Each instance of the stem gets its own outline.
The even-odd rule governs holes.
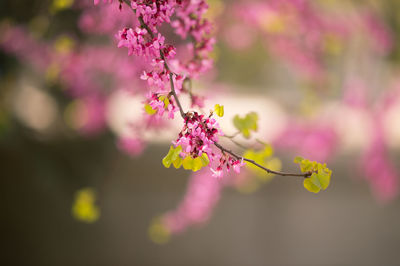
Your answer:
[[[232,139],[236,137],[236,136],[240,134],[240,131],[235,132],[233,135],[223,135],[226,137]]]
[[[238,142],[233,139],[235,138],[230,138],[230,137],[223,135],[225,136],[221,136],[226,138],[228,139],[234,144],[239,147],[245,150],[249,148],[245,146]]]
[[[160,56],[161,58],[164,62],[164,66],[165,68],[169,73],[170,82],[171,92],[178,106],[180,113],[181,117],[184,118],[186,117],[186,113],[184,111],[177,95],[176,92],[173,81],[173,74],[177,75],[171,71],[166,61],[164,53],[160,48]],[[138,19],[140,23],[141,27],[145,28],[151,37],[152,38],[154,38],[154,34],[147,24],[144,21],[142,16],[139,16]],[[127,4],[131,9],[130,2],[130,0],[120,0]],[[132,10],[136,13],[136,12],[133,8]]]
[[[253,160],[242,157],[227,149],[222,146],[218,143],[214,141],[214,145],[222,151],[227,153],[231,155],[236,159],[245,161],[250,163],[264,170],[268,173],[283,176],[291,176],[302,177],[306,178],[312,175],[312,172],[308,172],[301,174],[281,172],[272,170],[263,166],[259,164]],[[186,113],[183,109],[176,92],[173,81],[173,74],[178,75],[171,71],[168,65],[163,51],[160,48],[160,56],[164,63],[165,68],[169,73],[170,80],[171,92],[178,106],[181,116],[183,119],[186,117]],[[139,16],[138,19],[142,27],[146,29],[151,37],[154,38],[154,34],[147,24],[143,20],[142,16]],[[120,0],[118,1],[126,3],[136,14],[136,11],[130,6],[131,0]],[[226,136],[232,139],[239,133],[236,133],[232,136]]]
[[[253,160],[242,157],[227,149],[220,145],[219,143],[215,142],[214,141],[214,145],[222,151],[227,153],[233,156],[235,159],[240,160],[246,161],[264,170],[269,173],[278,175],[283,176],[291,176],[302,177],[306,178],[312,175],[312,172],[308,172],[300,174],[295,173],[291,173],[276,171],[270,169],[263,166],[259,164]]]
[[[169,74],[170,77],[171,91],[174,97],[177,104],[182,118],[184,119],[186,116],[186,114],[183,109],[180,102],[175,90],[173,82],[173,75],[171,71]],[[161,50],[160,53],[161,55]]]

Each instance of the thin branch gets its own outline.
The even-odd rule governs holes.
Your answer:
[[[259,164],[253,160],[242,157],[227,149],[220,145],[219,143],[215,142],[214,141],[214,145],[222,151],[227,153],[234,157],[234,158],[238,160],[242,160],[250,163],[264,170],[269,173],[278,175],[283,176],[291,176],[302,177],[306,178],[312,175],[312,172],[308,172],[300,174],[295,173],[291,173],[276,171],[270,169],[263,166]]]
[[[226,137],[232,139],[234,138],[242,132],[238,131],[233,134],[231,135],[223,135]]]
[[[233,140],[235,139],[228,136],[223,135],[225,136],[221,136],[226,138],[228,139],[234,144],[239,147],[245,150],[249,148],[245,146],[235,140]]]
[[[268,173],[283,176],[291,176],[302,177],[306,178],[312,175],[312,172],[309,172],[301,174],[281,172],[272,170],[263,166],[259,164],[253,160],[242,157],[227,149],[222,146],[218,143],[214,141],[214,145],[222,151],[227,153],[234,157],[234,158],[238,160],[242,160],[250,163],[264,170]],[[171,71],[166,61],[164,53],[160,48],[160,57],[164,62],[164,66],[169,73],[170,80],[171,92],[178,106],[181,116],[183,119],[186,117],[186,113],[183,109],[176,93],[173,81],[173,74],[178,75]],[[148,25],[143,20],[142,16],[139,16],[138,19],[142,27],[146,29],[152,38],[154,38],[154,34]],[[132,2],[129,0],[120,0],[118,1],[126,3],[136,14],[136,10],[133,9],[130,4]],[[232,136],[226,136],[234,142],[233,138],[239,133],[236,133]]]
[[[173,82],[173,75],[171,71],[169,74],[170,78],[171,90],[177,104],[182,118],[184,119],[186,116],[186,114],[183,109],[180,102],[175,90]]]
[[[160,48],[160,56],[164,63],[164,68],[168,71],[169,75],[170,81],[171,92],[178,106],[180,113],[181,117],[184,118],[186,117],[186,114],[183,109],[178,97],[174,86],[173,78],[173,74],[178,75],[172,72],[168,65],[163,51]],[[154,34],[150,28],[144,21],[142,16],[139,16],[138,19],[142,28],[145,28],[149,34],[151,38],[154,38]],[[130,5],[131,0],[120,0],[127,4],[136,14],[136,10],[133,9]]]

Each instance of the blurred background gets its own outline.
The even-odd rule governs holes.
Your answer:
[[[233,134],[232,117],[254,111],[260,115],[259,130],[253,137],[271,144],[276,154],[266,162],[271,168],[298,171],[292,160],[297,155],[327,163],[333,174],[329,189],[316,195],[305,190],[300,179],[285,177],[259,176],[249,170],[237,177],[228,176],[223,180],[214,179],[207,171],[192,175],[188,171],[164,168],[161,161],[180,128],[180,120],[148,126],[142,102],[147,89],[139,78],[145,63],[116,47],[114,36],[119,29],[137,23],[126,7],[119,11],[118,2],[94,6],[91,0],[2,0],[0,4],[0,158],[2,247],[0,262],[8,265],[399,265],[400,219],[398,189],[400,153],[400,82],[398,78],[400,19],[400,2],[395,0],[375,1],[292,1],[288,0],[252,1],[208,1],[210,9],[206,16],[215,23],[214,33],[218,41],[214,52],[215,68],[193,84],[192,89],[208,99],[204,107],[206,111],[217,103],[225,105],[225,115],[220,124],[226,134]],[[162,29],[182,54],[186,52],[182,42],[167,27]],[[251,147],[255,143],[239,137],[235,141]],[[225,138],[224,143],[241,153],[242,149]],[[185,106],[189,106],[189,99],[183,99]]]

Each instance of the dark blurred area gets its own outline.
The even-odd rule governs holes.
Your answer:
[[[188,171],[164,168],[160,161],[166,152],[166,145],[150,144],[141,156],[132,158],[116,148],[114,135],[108,129],[91,135],[80,134],[69,127],[61,111],[55,111],[51,129],[42,130],[41,123],[27,123],[16,113],[10,99],[16,87],[21,87],[21,80],[30,79],[37,83],[36,74],[45,71],[28,69],[13,56],[0,50],[0,179],[2,243],[0,265],[400,265],[400,202],[397,198],[385,204],[380,203],[372,195],[367,183],[356,172],[350,163],[355,156],[352,152],[340,153],[328,165],[335,171],[329,189],[317,195],[308,192],[302,188],[302,180],[283,177],[276,178],[250,195],[240,193],[232,188],[226,189],[211,218],[206,224],[188,229],[163,245],[156,244],[148,238],[149,225],[154,218],[177,205],[182,200],[189,178]],[[0,21],[10,20],[19,24],[28,24],[32,18],[41,14],[50,17],[50,25],[43,38],[49,38],[61,31],[73,31],[77,40],[85,38],[74,23],[79,12],[75,10],[63,10],[55,15],[47,10],[53,1],[33,1],[1,0],[0,5]],[[102,213],[95,223],[86,223],[76,220],[72,213],[76,191],[89,186],[97,191],[96,203]],[[225,49],[219,64],[228,66],[221,75],[232,76],[230,82],[241,82],[245,86],[255,81],[244,74],[234,75],[226,71],[237,71],[230,61],[232,57],[228,56],[224,59]],[[51,83],[46,90],[60,110],[66,107],[71,99],[65,95],[59,84]],[[391,26],[397,30],[398,24],[399,3],[394,0],[385,5]],[[291,154],[278,151],[284,165],[293,170]],[[400,156],[397,150],[390,155],[396,166],[400,165]],[[397,62],[398,44],[388,59]]]
[[[372,198],[366,185],[349,178],[340,178],[353,174],[340,166],[350,157],[343,158],[331,166],[335,171],[332,187],[323,194],[314,195],[298,189],[301,184],[301,180],[278,179],[251,195],[243,195],[231,190],[226,191],[209,224],[189,230],[165,245],[156,245],[148,239],[147,232],[149,221],[157,214],[176,205],[182,197],[188,177],[186,172],[165,169],[151,160],[152,156],[163,156],[164,148],[152,147],[140,159],[132,160],[113,149],[106,137],[92,141],[72,141],[44,143],[22,137],[19,143],[1,145],[2,174],[2,226],[3,230],[2,263],[9,265],[240,265],[396,265],[399,260],[400,231],[398,227],[400,220],[398,200],[382,207]],[[100,191],[101,218],[94,224],[87,225],[74,220],[70,213],[74,192],[82,186],[95,185]]]

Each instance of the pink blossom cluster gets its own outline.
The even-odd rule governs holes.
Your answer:
[[[367,34],[372,42],[374,49],[384,55],[391,51],[394,45],[393,33],[389,29],[387,25],[373,12],[370,10],[368,10],[361,14],[361,20]]]
[[[39,43],[27,32],[25,28],[18,26],[13,26],[2,29],[0,28],[1,37],[0,40],[0,46],[6,53],[18,55],[21,60],[38,68],[42,69],[49,65],[51,61],[52,57],[51,53],[49,51],[49,45],[46,43]]]
[[[179,111],[174,102],[174,98],[169,95],[165,96],[159,96],[161,95],[155,93],[151,93],[151,96],[148,96],[149,104],[153,110],[155,110],[158,116],[156,117],[162,117],[165,111],[166,112],[168,113],[168,118],[173,120],[175,112]]]
[[[389,149],[387,141],[385,137],[385,129],[383,122],[388,111],[395,106],[400,104],[400,91],[396,85],[392,86],[379,97],[374,94],[375,101],[368,101],[370,89],[364,81],[359,78],[352,77],[344,86],[344,91],[340,109],[358,112],[365,114],[372,131],[367,133],[367,142],[356,159],[359,163],[358,171],[360,175],[370,183],[371,190],[376,198],[382,202],[387,202],[394,199],[399,194],[399,173],[389,155]],[[298,122],[290,122],[287,126],[273,141],[274,147],[281,149],[289,150],[301,155],[315,160],[326,161],[334,157],[343,144],[343,135],[339,134],[340,123],[321,123],[322,119],[320,117],[308,121]],[[336,112],[338,108],[333,111]]]
[[[68,37],[74,45],[64,51],[57,51],[57,37],[52,41],[43,41],[34,36],[22,26],[5,25],[0,29],[1,33],[0,49],[14,55],[27,65],[31,65],[34,70],[40,70],[41,74],[46,75],[50,82],[60,82],[67,94],[78,103],[71,118],[78,121],[76,130],[84,134],[97,134],[106,128],[106,113],[107,103],[111,94],[118,90],[126,90],[132,93],[143,92],[142,86],[138,86],[140,81],[136,79],[144,65],[142,61],[126,57],[125,53],[117,51],[107,43],[94,45],[81,42],[74,38]],[[95,21],[100,13],[92,12],[94,8],[84,9],[82,16],[93,15]],[[65,34],[60,38],[66,38]]]
[[[183,0],[181,6],[176,12],[177,19],[173,21],[171,25],[175,28],[175,32],[184,39],[188,37],[192,39],[192,43],[188,44],[188,49],[193,55],[191,59],[185,62],[177,61],[172,62],[175,68],[180,72],[195,78],[207,71],[212,67],[213,61],[210,57],[210,53],[213,49],[216,40],[212,37],[208,37],[212,30],[212,25],[208,20],[204,18],[204,14],[208,9],[207,1],[201,0],[192,1],[190,0]]]
[[[318,81],[326,79],[329,64],[327,60],[340,53],[340,48],[351,41],[353,36],[363,35],[363,37],[372,43],[373,52],[387,54],[393,46],[393,41],[387,26],[383,22],[374,12],[357,9],[343,13],[330,12],[325,9],[318,8],[316,4],[309,0],[294,1],[290,0],[270,0],[239,3],[235,4],[233,15],[254,29],[262,33],[268,51],[275,57],[287,63],[297,72],[306,78]],[[235,40],[227,36],[230,42]]]
[[[182,233],[187,227],[205,223],[210,217],[214,208],[220,199],[222,189],[225,183],[220,180],[209,177],[209,172],[205,170],[201,170],[193,174],[190,179],[184,198],[176,208],[177,209],[165,213],[162,217],[162,223],[171,234],[175,234]]]
[[[231,156],[224,154],[225,155],[219,157],[219,160],[216,169],[211,168],[212,173],[213,171],[213,176],[219,178],[223,176],[224,171],[224,166],[226,167],[226,171],[230,171],[231,166],[236,173],[240,173],[241,167],[245,165],[243,159],[236,159]]]
[[[93,34],[113,36],[119,29],[126,27],[136,27],[137,23],[136,18],[132,17],[132,10],[128,9],[120,9],[115,5],[111,6],[105,5],[99,5],[95,7],[91,3],[84,1],[79,2],[79,7],[82,11],[78,21],[79,28],[84,32],[88,34]]]
[[[185,194],[183,198],[175,209],[167,212],[162,215],[162,225],[173,235],[182,233],[191,226],[197,226],[206,223],[210,218],[221,197],[223,190],[228,187],[238,187],[251,180],[254,176],[249,175],[247,171],[243,171],[239,174],[228,173],[221,179],[210,178],[207,169],[204,169],[192,174],[189,180]]]
[[[179,94],[182,87],[183,77],[170,71],[165,61],[174,57],[176,53],[175,47],[165,43],[165,37],[159,33],[157,27],[164,22],[170,22],[170,17],[173,13],[174,9],[177,4],[177,1],[131,1],[131,8],[136,11],[136,15],[145,25],[138,26],[134,29],[130,28],[125,28],[119,31],[117,35],[118,43],[118,48],[123,47],[128,48],[128,55],[133,55],[143,57],[147,60],[150,60],[152,69],[149,71],[145,71],[141,77],[142,80],[146,80],[148,84],[155,92],[147,94],[147,101],[160,118],[167,109],[169,118],[173,118],[174,114],[177,110],[176,103],[168,96],[169,103],[167,104],[162,100],[160,100],[160,95],[170,95],[171,88],[170,87],[171,77],[177,93]]]
[[[128,48],[128,56],[133,54],[137,56],[142,56],[152,58],[160,56],[160,50],[165,48],[164,43],[165,38],[160,34],[157,35],[157,37],[151,38],[150,37],[147,30],[143,28],[138,27],[134,30],[130,28],[124,28],[123,30],[119,31],[117,37],[119,41],[118,44],[118,48],[124,47]]]
[[[210,117],[205,117],[204,115],[200,115],[196,112],[192,113],[188,113],[186,114],[183,128],[179,134],[178,138],[175,143],[176,146],[180,145],[185,153],[190,156],[194,158],[202,156],[203,153],[207,154],[208,158],[212,161],[215,155],[212,151],[213,143],[218,141],[218,136],[222,134],[219,130],[219,126],[217,122],[214,118]]]
[[[308,1],[273,0],[271,1],[258,1],[250,3],[239,3],[235,8],[236,16],[243,20],[251,26],[262,32],[265,39],[266,46],[271,54],[287,62],[302,74],[313,79],[320,79],[323,75],[323,63],[320,56],[322,51],[324,33],[331,32],[340,38],[347,33],[343,29],[331,27],[330,23],[310,5]]]
[[[159,69],[155,68],[152,71],[148,72],[144,71],[140,78],[143,80],[147,81],[148,85],[152,87],[156,88],[159,93],[169,93],[170,91],[170,75],[167,74],[171,73],[171,72],[167,70],[163,69],[164,65],[164,60],[159,60],[158,62],[154,60],[153,59],[154,64],[152,64],[153,66],[157,64],[161,66]],[[184,79],[183,76],[179,75],[173,75],[172,77],[172,81],[176,90],[179,92],[181,91]]]
[[[174,113],[178,110],[176,100],[171,97],[174,92],[178,95],[183,92],[188,92],[183,89],[184,76],[171,71],[166,60],[174,57],[176,53],[174,46],[165,44],[165,39],[158,31],[157,27],[163,23],[171,23],[178,35],[185,39],[190,36],[194,41],[189,45],[193,54],[192,59],[184,63],[178,60],[173,61],[171,65],[174,70],[183,73],[189,78],[197,77],[212,65],[212,61],[209,57],[209,53],[212,49],[215,39],[206,37],[211,33],[211,25],[203,16],[208,7],[205,1],[131,1],[131,7],[142,24],[134,30],[127,27],[117,33],[118,47],[128,47],[128,55],[142,56],[150,60],[152,69],[143,73],[141,79],[145,80],[153,91],[147,94],[147,102],[154,112],[156,116],[160,117],[167,112],[169,118],[174,118]],[[223,175],[223,167],[225,164],[228,171],[231,166],[238,172],[244,163],[219,152],[213,152],[214,143],[218,141],[218,136],[222,134],[215,119],[210,116],[206,117],[195,112],[189,112],[184,115],[184,126],[175,143],[176,147],[181,144],[187,157],[196,158],[206,154],[210,162],[210,166],[214,176],[219,177]],[[190,93],[192,104],[202,105],[201,98]],[[177,20],[171,22],[170,18],[176,9]],[[211,166],[216,164],[215,168]]]
[[[172,77],[178,94],[182,91],[187,92],[182,87],[183,77],[196,78],[202,73],[211,68],[213,61],[210,59],[209,54],[213,47],[215,40],[206,36],[211,33],[211,25],[203,16],[208,7],[205,1],[131,1],[131,8],[136,11],[136,15],[145,25],[138,26],[134,29],[130,28],[124,28],[117,33],[118,47],[127,47],[129,55],[144,56],[152,62],[153,69],[147,71],[141,78],[145,80],[155,89],[155,93],[165,93],[165,88],[169,86],[169,81]],[[157,27],[165,22],[170,23],[175,29],[176,33],[184,39],[189,36],[192,38],[194,43],[190,43],[188,47],[192,55],[188,62],[179,59],[172,60],[176,54],[176,49],[173,45],[165,43],[165,38],[159,32]],[[201,98],[191,93],[191,97],[194,105],[202,105]],[[181,75],[176,74],[166,67],[166,59],[170,59],[170,67]],[[171,22],[171,16],[175,13],[177,19]]]
[[[394,199],[398,192],[398,174],[395,167],[389,158],[387,148],[382,133],[382,129],[378,126],[375,130],[374,135],[369,147],[365,151],[360,161],[360,170],[364,178],[369,181],[371,188],[377,199],[383,202],[387,202]]]
[[[146,25],[152,29],[153,31],[157,31],[157,26],[158,26],[165,22],[170,24],[170,18],[173,14],[175,10],[175,6],[181,3],[181,1],[171,0],[132,0],[131,3],[131,7],[135,10],[137,18],[141,17]]]
[[[239,173],[241,168],[244,164],[242,160],[239,160],[219,151],[215,151],[214,143],[218,141],[219,136],[223,135],[216,120],[210,116],[199,115],[196,111],[192,113],[187,113],[185,117],[185,123],[177,139],[174,144],[176,146],[180,145],[182,148],[185,156],[191,156],[192,158],[201,157],[205,153],[210,162],[209,166],[214,176],[219,178],[223,176],[223,167],[225,166],[228,172],[232,166],[235,172]]]
[[[295,121],[288,123],[288,127],[283,130],[273,141],[273,146],[279,149],[294,150],[306,158],[310,158],[310,160],[325,161],[331,157],[335,152],[339,143],[339,137],[334,127],[330,124],[321,124],[316,121],[299,123]]]

